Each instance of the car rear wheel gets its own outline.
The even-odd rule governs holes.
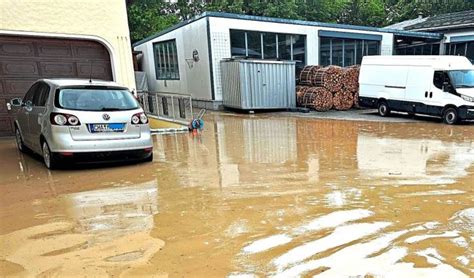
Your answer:
[[[25,153],[27,151],[27,147],[24,145],[20,130],[17,127],[15,130],[15,136],[17,147],[19,151]]]
[[[378,105],[378,114],[383,117],[390,115],[390,108],[388,106],[387,102],[383,101],[380,101]]]
[[[153,160],[153,153],[150,153],[150,155],[144,159],[144,162],[152,162]]]
[[[56,169],[58,166],[58,160],[56,154],[52,153],[47,143],[48,142],[43,142],[42,149],[42,154],[44,163],[47,168],[51,170]]]
[[[443,114],[443,119],[444,123],[451,125],[452,125],[457,123],[459,119],[458,117],[458,113],[457,109],[451,107],[446,109]]]

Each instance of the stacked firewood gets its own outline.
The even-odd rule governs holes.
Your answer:
[[[327,111],[333,108],[337,110],[348,110],[355,106],[357,107],[358,101],[358,88],[359,66],[354,66],[343,68],[336,66],[321,67],[319,66],[306,66],[301,72],[299,78],[299,85],[296,89],[297,101],[298,106],[313,108],[318,111]]]

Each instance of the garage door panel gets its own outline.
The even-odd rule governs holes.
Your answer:
[[[104,59],[104,57],[109,57],[109,54],[105,48],[100,45],[95,45],[89,44],[87,45],[77,45],[73,46],[73,51],[74,57],[85,59],[83,58],[89,59],[93,58],[98,59]],[[109,61],[109,59],[106,60]]]
[[[31,41],[22,41],[10,39],[6,38],[8,39],[3,40],[2,38],[0,41],[0,57],[33,57],[35,56],[34,45]]]
[[[73,58],[72,51],[70,44],[64,43],[37,43],[36,46],[38,54],[38,57],[44,57],[65,58]]]
[[[1,66],[1,74],[4,76],[18,76],[18,75],[26,77],[32,77],[34,76],[39,77],[40,73],[39,75],[38,65],[36,61],[13,60],[8,60],[6,59],[0,62]]]
[[[92,61],[92,75],[91,73],[91,63],[77,63],[77,67],[78,75],[81,78],[88,78],[92,76],[92,78],[99,79],[108,80],[108,77],[111,76],[110,64],[108,62],[100,61]]]
[[[0,114],[0,136],[5,136],[13,134],[13,126],[11,118],[7,116],[2,116],[2,114]]]
[[[103,45],[97,42],[77,39],[65,39],[19,36],[4,36],[0,35],[0,136],[9,135],[13,135],[12,123],[16,112],[14,110],[10,111],[6,111],[6,103],[15,97],[23,98],[27,91],[35,81],[41,78],[89,78],[91,75],[91,60],[92,62],[92,78],[107,80],[113,80],[109,53]]]
[[[24,79],[0,79],[0,83],[2,84],[3,90],[2,94],[0,94],[1,97],[5,96],[11,96],[12,98],[17,97],[23,97],[31,86],[37,79],[33,78],[28,79],[26,78]]]
[[[74,62],[40,62],[40,65],[42,78],[66,77],[77,76],[76,70],[76,66]]]

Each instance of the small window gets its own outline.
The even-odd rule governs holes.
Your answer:
[[[247,32],[247,39],[248,53],[248,57],[253,58],[261,59],[262,57],[262,47],[261,34],[258,32]]]
[[[293,60],[297,61],[296,66],[298,68],[303,68],[305,64],[305,55],[306,51],[305,50],[306,40],[306,36],[302,35],[293,35],[293,44],[294,42],[293,49]]]
[[[234,56],[247,56],[246,49],[246,36],[245,31],[235,30],[230,30],[231,50],[231,55]]]
[[[443,88],[443,85],[446,80],[447,80],[446,77],[447,77],[445,72],[441,71],[435,71],[434,75],[433,84],[434,84],[436,88],[441,89]]]
[[[39,85],[39,83],[36,83],[32,85],[26,94],[23,100],[23,103],[26,104],[29,102],[29,105],[32,105],[33,103],[33,99],[35,95],[35,93]]]
[[[343,66],[343,40],[341,39],[332,39],[332,65]]]
[[[42,107],[46,104],[49,94],[50,87],[46,84],[41,82],[42,83],[38,83],[37,89],[35,91],[32,102],[34,107],[35,106]]]
[[[176,44],[176,40],[170,40],[172,41],[159,42],[153,44],[154,52],[155,66],[156,76],[157,80],[180,80],[179,72],[178,57]]]
[[[276,59],[277,57],[277,47],[276,49],[277,41],[276,34],[272,33],[262,33],[263,38],[264,54],[264,59]]]
[[[278,37],[278,55],[279,59],[284,60],[292,60],[291,53],[293,41],[292,43],[292,35],[279,34]]]

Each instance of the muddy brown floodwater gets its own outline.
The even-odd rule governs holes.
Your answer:
[[[362,275],[381,277],[474,277],[474,125],[449,126],[430,122],[397,123],[357,122],[307,119],[274,114],[242,115],[216,113],[207,115],[205,130],[201,135],[179,134],[158,135],[154,137],[154,163],[72,170],[48,171],[39,160],[17,152],[13,139],[0,140],[0,276],[78,276],[233,277],[294,277],[303,276],[344,277]]]

